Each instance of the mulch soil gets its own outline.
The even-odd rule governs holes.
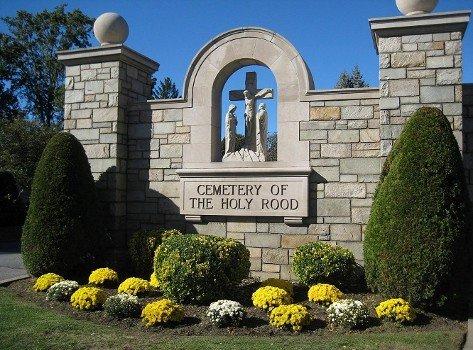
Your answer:
[[[288,335],[295,334],[289,330],[275,329],[268,324],[268,313],[251,306],[251,293],[258,288],[258,283],[252,279],[244,281],[230,299],[240,301],[247,308],[247,320],[239,327],[232,327],[220,328],[211,324],[206,316],[208,306],[190,305],[185,305],[185,316],[181,324],[145,328],[139,319],[115,319],[108,316],[103,310],[91,311],[83,311],[74,309],[66,302],[47,301],[44,294],[32,291],[33,279],[26,279],[11,283],[7,287],[14,295],[21,299],[55,311],[60,314],[67,315],[75,319],[92,321],[97,323],[121,328],[131,332],[158,332],[164,336],[193,335],[251,335],[255,336]],[[449,332],[467,332],[467,320],[456,320],[418,310],[418,317],[414,323],[406,325],[400,325],[388,322],[381,322],[375,317],[374,309],[383,299],[380,295],[369,293],[359,293],[357,294],[345,294],[345,297],[360,300],[367,306],[372,313],[372,317],[367,327],[349,332],[354,333],[409,332],[433,331],[433,330]],[[301,333],[323,336],[340,332],[347,333],[348,331],[339,329],[331,330],[327,325],[324,308],[311,302],[307,301],[307,289],[299,286],[295,290],[294,302],[305,305],[309,310],[312,320],[310,326],[304,329]],[[140,298],[143,304],[163,298],[161,294],[157,292]],[[116,289],[103,288],[109,296],[116,294]]]

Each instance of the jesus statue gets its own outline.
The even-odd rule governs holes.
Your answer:
[[[272,93],[272,89],[267,88],[261,90],[255,94],[250,93],[250,91],[246,90],[243,91],[244,98],[245,102],[245,144],[247,149],[251,150],[256,151],[256,112],[255,103],[256,99],[263,98],[267,95]]]

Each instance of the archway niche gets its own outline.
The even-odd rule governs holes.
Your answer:
[[[221,110],[222,112],[221,95],[224,84],[232,74],[242,68],[253,65],[264,66],[270,69],[276,79],[277,99],[277,111],[278,147],[277,161],[260,163],[242,162],[237,167],[284,167],[309,166],[309,146],[307,141],[299,141],[299,123],[309,119],[309,103],[303,101],[307,91],[313,88],[312,78],[304,62],[292,45],[274,32],[258,28],[244,28],[224,33],[210,42],[197,54],[186,76],[184,95],[191,102],[191,107],[184,110],[184,125],[189,125],[191,129],[191,142],[184,146],[183,168],[217,168],[235,167],[235,164],[220,162]]]
[[[247,146],[245,136],[247,119],[245,116],[246,105],[243,90],[252,90],[260,94],[255,101],[256,123],[256,127],[261,134],[266,136],[263,143],[259,142],[260,146],[265,148],[265,161],[277,161],[277,137],[277,84],[274,76],[269,68],[263,65],[250,65],[242,68],[231,74],[224,84],[222,88],[220,100],[221,102],[220,125],[220,155],[224,162],[230,161],[228,153],[229,147],[240,155]],[[235,128],[236,135],[233,142],[227,141],[225,135],[230,127],[227,123],[227,115],[230,108],[236,110],[232,113],[237,124]],[[259,115],[265,116],[265,120],[262,121],[266,126],[265,130],[260,130],[260,125],[258,117],[261,108],[267,112]],[[257,133],[258,141],[262,140]],[[264,104],[263,108],[260,104]]]

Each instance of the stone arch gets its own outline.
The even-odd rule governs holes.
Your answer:
[[[297,51],[286,39],[271,31],[260,28],[239,28],[219,35],[204,46],[195,57],[186,75],[183,92],[190,106],[184,113],[184,123],[191,126],[191,143],[184,148],[184,167],[198,167],[202,163],[206,164],[217,161],[219,157],[218,141],[220,137],[221,93],[223,87],[228,78],[236,71],[248,65],[259,65],[268,67],[274,75],[277,84],[278,96],[278,163],[287,162],[308,165],[308,143],[299,140],[299,121],[308,120],[309,108],[308,102],[304,102],[304,98],[313,87],[313,81],[310,72],[301,56]],[[291,146],[291,155],[287,153],[287,146],[292,144],[297,146]]]

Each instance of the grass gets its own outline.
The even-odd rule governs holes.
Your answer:
[[[313,350],[326,349],[361,349],[365,350],[376,349],[405,350],[435,349],[440,350],[461,349],[463,334],[459,332],[432,331],[414,332],[347,334],[334,333],[328,337],[303,335],[262,337],[242,336],[192,336],[164,337],[158,333],[134,328],[128,331],[118,327],[94,323],[89,321],[76,319],[19,299],[5,288],[0,288],[0,349],[24,349],[28,348],[41,349],[158,349],[188,350],[197,349],[238,349],[257,350],[272,349],[297,350],[309,349]]]

